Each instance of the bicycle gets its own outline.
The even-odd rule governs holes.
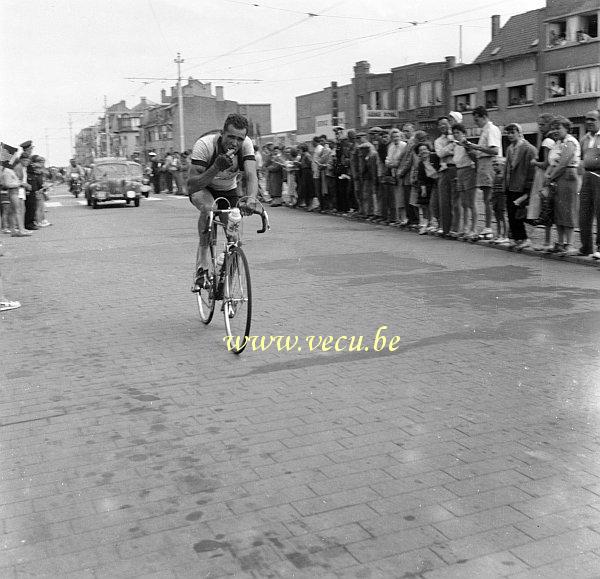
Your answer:
[[[196,292],[200,319],[206,326],[210,323],[214,314],[216,302],[221,300],[228,343],[228,348],[236,354],[240,354],[245,349],[250,333],[252,310],[252,295],[249,265],[242,247],[240,223],[233,235],[227,235],[227,226],[219,217],[229,214],[233,211],[227,198],[219,197],[214,202],[210,212],[207,232],[209,236],[210,261],[209,272],[203,288]],[[263,233],[270,229],[268,216],[261,203],[252,197],[242,197],[235,206],[239,209],[241,203],[246,205],[241,217],[249,216],[245,212],[251,205],[252,213],[260,215],[263,227],[256,233]],[[224,229],[225,237],[223,249],[223,260],[220,264],[216,250],[218,226]],[[219,202],[226,202],[227,208],[219,209]]]

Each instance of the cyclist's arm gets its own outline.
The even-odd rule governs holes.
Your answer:
[[[190,194],[203,189],[210,185],[216,175],[220,172],[215,163],[207,168],[201,165],[190,164],[189,177],[187,181],[188,193]]]
[[[257,167],[255,159],[246,159],[244,162],[244,169],[246,181],[246,187],[247,189],[246,194],[251,197],[256,197],[258,192],[258,188]]]

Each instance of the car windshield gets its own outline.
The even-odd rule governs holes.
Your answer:
[[[129,175],[128,166],[125,164],[104,164],[96,167],[95,172],[97,178],[106,178],[110,179],[123,178],[127,178]]]
[[[136,178],[141,178],[142,176],[142,169],[140,165],[130,165],[129,168],[130,172],[130,176],[135,179]]]

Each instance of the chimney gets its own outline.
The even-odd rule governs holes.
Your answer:
[[[491,35],[492,39],[496,38],[499,32],[500,28],[500,15],[492,15],[491,18]]]
[[[216,93],[216,100],[220,102],[222,102],[224,99],[224,91],[223,86],[217,86],[215,87]]]
[[[161,91],[161,103],[165,103],[167,102],[166,95],[166,91],[167,90],[163,89]]]
[[[456,66],[456,57],[454,56],[446,56],[445,59],[448,69]]]
[[[364,75],[370,74],[369,73],[370,69],[370,65],[368,61],[357,61],[354,67],[354,70],[355,76]]]

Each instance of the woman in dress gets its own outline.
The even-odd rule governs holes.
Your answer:
[[[537,122],[538,124],[541,142],[538,151],[538,156],[536,160],[532,160],[532,165],[536,166],[535,174],[528,206],[526,222],[533,226],[536,226],[544,200],[548,198],[548,188],[543,188],[546,170],[548,166],[548,156],[555,143],[554,137],[551,127],[554,116],[548,113],[540,115]],[[552,249],[551,241],[551,235],[552,223],[545,224],[545,241],[544,246],[533,248],[540,251],[548,251]]]
[[[580,178],[578,174],[578,168],[580,157],[580,144],[570,133],[571,123],[567,118],[559,117],[552,122],[552,128],[556,130],[556,142],[549,154],[548,159],[549,165],[546,171],[544,186],[553,188],[554,210],[554,221],[557,227],[558,241],[555,245],[553,252],[563,255],[573,255],[577,253],[572,244],[577,212],[577,197],[580,185]]]

